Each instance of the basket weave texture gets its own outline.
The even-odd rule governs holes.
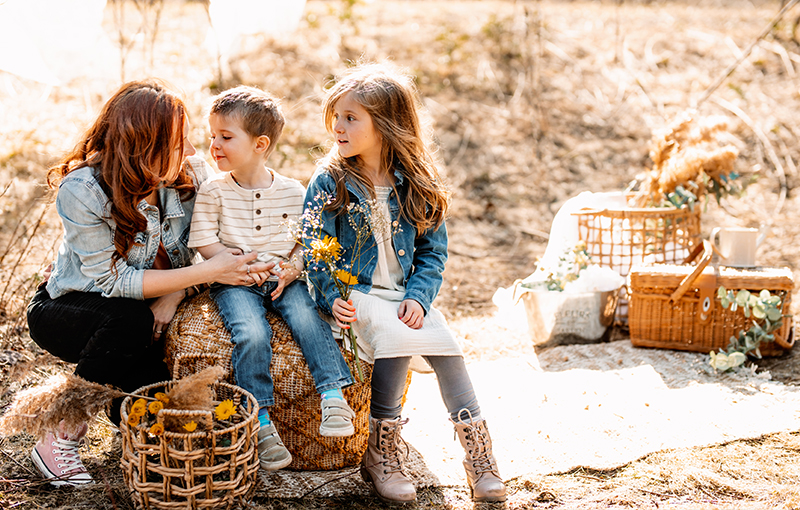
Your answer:
[[[220,381],[212,386],[215,396],[215,405],[223,400],[231,399],[237,411],[222,426],[218,421],[211,430],[181,433],[166,431],[160,436],[151,436],[143,423],[132,428],[127,422],[134,399],[129,396],[123,402],[121,414],[122,455],[121,460],[124,481],[130,490],[134,501],[139,507],[147,509],[217,509],[238,507],[246,501],[255,489],[259,464],[257,449],[258,432],[257,403],[253,395],[240,388]],[[199,422],[213,423],[212,411],[161,410],[157,421],[161,423],[167,415],[196,418]],[[152,397],[157,392],[167,392],[173,383],[162,382],[140,388],[133,394]]]
[[[293,459],[287,469],[306,470],[334,470],[358,464],[367,446],[372,365],[361,362],[365,382],[358,382],[344,389],[344,397],[357,416],[354,420],[355,434],[344,438],[323,437],[318,433],[321,420],[320,398],[302,352],[292,337],[290,329],[278,315],[266,313],[274,334],[271,343],[273,354],[270,368],[274,384],[275,405],[270,407],[270,416]],[[231,356],[233,345],[215,303],[207,290],[181,304],[169,327],[166,338],[166,359],[174,378],[184,377],[213,365],[223,366],[228,372],[228,380],[233,382],[231,371]],[[348,364],[352,364],[352,355],[341,347]]]
[[[633,268],[629,276],[630,303],[629,309],[630,342],[635,346],[666,348],[707,353],[727,348],[731,336],[738,336],[739,331],[749,327],[750,319],[745,318],[742,310],[733,311],[723,308],[716,298],[717,287],[721,286],[734,291],[745,289],[758,294],[763,288],[782,297],[782,312],[787,313],[790,308],[793,283],[791,271],[786,268],[764,268],[738,269],[723,267],[715,268],[708,265],[712,255],[710,246],[706,240],[691,253],[684,265],[656,265]],[[775,332],[776,341],[760,345],[761,355],[770,356],[780,355],[794,345],[792,318],[785,318],[781,329]],[[689,264],[699,258],[697,266]]]
[[[586,209],[574,213],[577,218],[579,239],[585,243],[593,264],[611,268],[624,277],[628,275],[632,267],[646,264],[680,264],[692,249],[701,242],[700,207],[692,209],[684,208],[635,208],[592,210]],[[617,309],[617,322],[624,324],[628,321],[627,300],[627,290],[623,287]]]

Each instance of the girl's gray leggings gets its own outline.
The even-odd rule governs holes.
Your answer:
[[[462,356],[424,356],[426,360],[436,374],[442,398],[452,419],[458,421],[460,411],[468,408],[474,420],[480,418],[480,408]],[[370,412],[373,418],[384,419],[393,419],[401,416],[403,395],[409,364],[412,357],[400,357],[398,358],[384,358],[375,360],[371,382],[372,395]],[[461,420],[468,421],[468,413],[462,413]]]

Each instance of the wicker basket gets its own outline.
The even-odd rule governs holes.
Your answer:
[[[343,389],[346,400],[356,414],[354,435],[342,438],[323,437],[318,434],[321,417],[320,400],[311,375],[299,346],[293,341],[290,329],[279,316],[269,313],[267,317],[273,330],[271,374],[273,378],[275,405],[270,408],[270,416],[293,459],[288,468],[300,470],[332,470],[357,465],[367,447],[369,406],[371,395],[370,384],[372,365],[362,362],[365,380]],[[166,338],[166,360],[175,378],[180,378],[212,365],[223,366],[228,372],[231,381],[231,356],[233,345],[210,293],[206,291],[182,303],[169,327]],[[350,360],[350,354],[342,349],[345,360]]]
[[[139,507],[147,509],[211,509],[232,508],[243,504],[255,489],[259,464],[257,452],[258,421],[256,400],[251,394],[236,386],[221,382],[212,386],[217,402],[228,399],[234,402],[236,412],[228,421],[233,424],[222,428],[218,422],[211,430],[181,433],[167,431],[159,436],[149,435],[147,425],[130,426],[127,422],[134,399],[129,396],[123,401],[121,415],[122,454],[121,459],[124,480],[131,492],[134,501]],[[211,411],[195,411],[161,410],[158,415],[158,422],[162,423],[167,416],[188,417],[210,423],[214,420]],[[157,392],[166,392],[173,383],[164,382],[142,387],[133,394],[151,397]]]
[[[646,263],[677,264],[684,260],[693,247],[701,242],[700,210],[697,206],[693,211],[686,208],[632,208],[595,210],[585,209],[573,213],[577,218],[579,239],[585,242],[593,263],[616,270],[623,277],[627,276],[633,266],[638,266]],[[617,322],[624,325],[628,321],[627,292],[623,286],[616,314]]]
[[[785,314],[790,308],[793,285],[792,274],[788,269],[768,268],[738,269],[723,267],[716,269],[708,265],[713,253],[709,242],[704,241],[693,250],[683,265],[658,265],[634,268],[629,275],[629,290],[630,294],[629,321],[631,343],[636,346],[666,348],[709,353],[713,350],[726,349],[731,336],[738,336],[739,331],[746,328],[749,322],[741,310],[733,311],[723,308],[716,300],[716,293],[719,286],[734,290],[744,289],[757,293],[764,289],[782,295],[782,308]],[[792,347],[794,340],[792,320],[785,320],[781,329],[775,332],[776,341],[760,346],[761,353],[766,356],[779,355]],[[697,259],[697,266],[688,265]]]

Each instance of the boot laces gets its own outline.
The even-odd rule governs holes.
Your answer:
[[[486,434],[480,427],[473,424],[464,424],[467,431],[467,438],[469,449],[470,459],[476,474],[491,472],[495,471],[494,462],[494,458],[492,454],[491,447],[488,443]]]
[[[384,426],[383,422],[379,423],[380,431],[379,438],[380,448],[386,461],[382,462],[387,473],[399,472],[403,473],[403,458],[407,457],[410,451],[408,445],[400,434],[402,426],[408,423],[408,418],[397,422],[396,426],[392,427],[388,426]],[[405,448],[405,454],[401,455],[400,442]]]
[[[61,474],[65,474],[74,471],[82,472],[86,471],[80,459],[78,450],[79,442],[55,437],[51,444],[53,446],[54,460],[58,462],[57,467],[61,470]]]

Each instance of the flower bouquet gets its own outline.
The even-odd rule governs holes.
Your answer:
[[[340,298],[345,301],[349,300],[354,285],[359,283],[358,277],[373,257],[365,260],[363,255],[367,248],[380,241],[384,235],[392,235],[397,232],[392,229],[389,220],[374,200],[349,205],[345,214],[346,220],[356,234],[353,245],[345,249],[340,245],[337,238],[323,235],[321,217],[325,207],[332,202],[333,197],[324,192],[314,197],[314,202],[308,206],[296,224],[290,224],[290,232],[295,242],[302,246],[304,257],[317,274],[324,273],[336,287]],[[343,341],[353,355],[357,379],[362,383],[364,378],[358,352],[356,335],[352,328],[343,329],[341,331]],[[321,292],[319,276],[313,277],[309,274],[309,280],[318,292]]]

